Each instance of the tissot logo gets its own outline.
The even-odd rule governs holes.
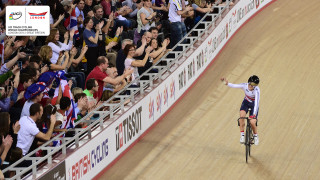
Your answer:
[[[123,147],[126,144],[132,140],[142,129],[142,121],[141,116],[142,110],[142,106],[141,106],[138,108],[117,126],[116,126],[115,130],[116,138],[116,151],[117,151]]]
[[[22,16],[22,12],[18,11],[20,12],[14,12],[10,13],[9,18],[9,20],[16,20],[21,18]]]

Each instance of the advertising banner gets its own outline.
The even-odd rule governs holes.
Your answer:
[[[62,180],[66,179],[65,162],[66,161],[63,161],[48,173],[41,177],[39,180]]]

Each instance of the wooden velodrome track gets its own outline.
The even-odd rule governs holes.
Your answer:
[[[226,46],[219,56],[195,85],[156,126],[115,164],[99,178],[102,179],[138,179],[155,180],[178,179],[320,179],[320,101],[319,81],[320,77],[320,22],[320,0],[301,1],[297,0],[278,0],[259,13],[238,31]],[[227,88],[218,80],[222,76],[226,76],[232,84],[246,82],[250,74],[257,74],[261,80],[261,97],[258,126],[260,141],[259,146],[253,146],[251,157],[247,165],[245,161],[245,147],[239,144],[240,133],[236,121],[238,117],[238,111],[244,95],[243,90]]]

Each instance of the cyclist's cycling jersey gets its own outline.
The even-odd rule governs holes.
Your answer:
[[[259,108],[260,93],[260,89],[257,85],[251,92],[248,87],[248,83],[235,84],[229,83],[228,82],[228,86],[232,88],[240,88],[245,92],[245,96],[244,99],[251,103],[254,102],[254,110],[253,114],[256,115]]]

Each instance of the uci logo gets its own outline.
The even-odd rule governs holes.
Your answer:
[[[10,20],[16,20],[22,17],[22,12],[12,12],[11,14],[10,12],[9,19]]]

